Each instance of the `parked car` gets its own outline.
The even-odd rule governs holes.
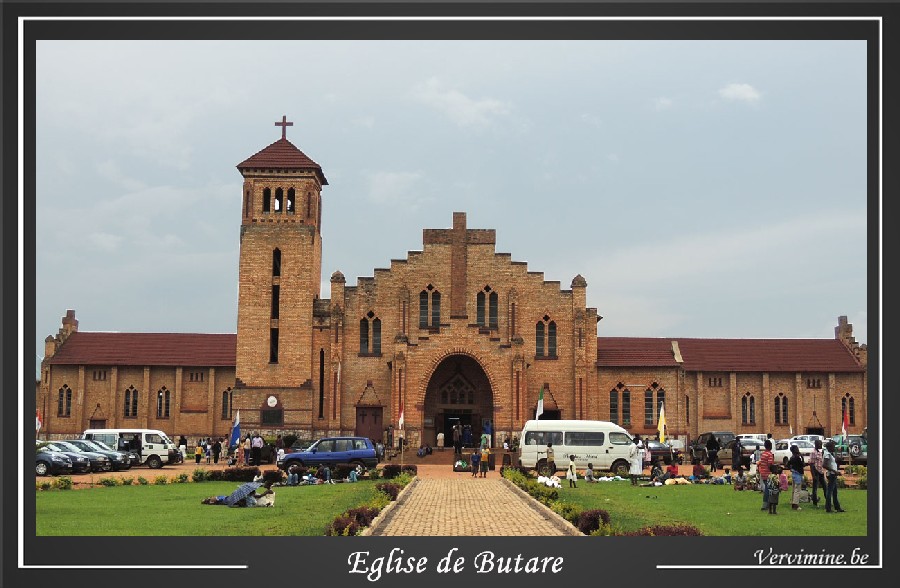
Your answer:
[[[129,461],[129,467],[137,466],[141,464],[141,458],[139,454],[133,451],[127,450],[117,450],[113,448],[106,443],[98,439],[91,440],[85,440],[94,444],[107,451],[118,451],[126,454]]]
[[[375,467],[378,462],[375,448],[370,439],[363,437],[327,437],[319,440],[304,450],[285,453],[283,458],[277,460],[277,467],[285,471],[292,465],[308,466],[345,464],[356,466],[360,470]]]
[[[667,466],[668,465],[677,460],[674,451],[670,445],[658,441],[650,440],[645,442],[650,451],[651,455],[650,459],[651,463],[657,463],[661,457]]]
[[[38,451],[44,450],[63,454],[69,458],[72,464],[72,473],[77,474],[86,473],[91,471],[91,466],[89,458],[79,451],[72,451],[50,442],[43,442],[37,446]]]
[[[775,442],[773,449],[773,454],[775,463],[779,463],[787,466],[791,456],[790,445],[797,445],[801,455],[804,459],[804,463],[808,464],[810,455],[814,449],[814,445],[811,441],[796,439],[786,439]]]
[[[71,459],[63,453],[52,450],[45,446],[36,448],[36,468],[35,472],[38,476],[71,474],[73,471],[73,467]]]
[[[715,436],[719,444],[721,450],[727,443],[735,438],[735,434],[729,431],[702,432],[691,444],[691,455],[692,463],[700,463],[706,465],[711,465],[709,461],[709,457],[707,453],[707,444],[711,436]],[[720,456],[719,460],[724,462]]]
[[[111,471],[112,467],[110,460],[106,455],[96,452],[83,450],[65,441],[54,441],[54,444],[65,449],[70,452],[79,453],[88,458],[90,466],[91,472],[106,472]]]
[[[740,438],[741,448],[741,466],[748,469],[753,460],[753,456],[757,450],[762,451],[764,447],[764,441],[757,438]],[[734,445],[736,444],[737,439],[733,439],[724,445],[718,454],[718,462],[721,467],[731,467],[733,460]]]
[[[813,443],[817,440],[821,441],[823,446],[827,439],[823,435],[813,434],[804,434],[802,435],[796,435],[790,438],[790,441],[799,440],[807,441]]]
[[[737,435],[737,438],[741,439],[742,441],[746,439],[753,439],[758,440],[763,443],[768,437],[766,433],[743,433]]]
[[[862,464],[867,463],[867,437],[865,434],[861,435],[847,435],[845,440],[843,435],[840,434],[830,437],[835,443],[835,457],[839,464],[851,462],[857,464]]]
[[[109,460],[112,471],[118,471],[127,470],[132,467],[132,461],[129,453],[110,449],[105,447],[101,447],[98,443],[89,440],[81,439],[65,439],[66,443],[74,446],[80,450],[105,455]]]

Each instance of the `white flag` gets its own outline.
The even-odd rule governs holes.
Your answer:
[[[666,423],[664,409],[664,403],[660,401],[658,424],[659,442],[664,443],[665,441]]]
[[[540,417],[544,411],[544,390],[542,385],[540,390],[537,405],[535,417],[536,420],[540,418]]]
[[[403,431],[404,421],[404,413],[402,396],[400,400],[399,415],[399,421],[398,419],[399,430]]]

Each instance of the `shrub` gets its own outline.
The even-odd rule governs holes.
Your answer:
[[[551,502],[550,509],[574,525],[579,518],[582,511],[581,507],[573,504],[561,501]]]
[[[867,466],[859,466],[859,471],[857,475],[857,487],[860,489],[867,489]]]
[[[392,479],[399,475],[401,470],[399,464],[386,464],[382,471],[383,477],[386,479]]]
[[[98,483],[103,486],[108,487],[113,487],[119,485],[118,479],[111,477],[104,477],[99,480]]]
[[[332,474],[332,479],[340,480],[348,478],[350,470],[355,468],[347,464],[339,464],[334,467]]]
[[[173,483],[184,483],[188,482],[189,476],[186,472],[181,472],[183,473],[180,473],[174,478]]]
[[[209,470],[198,468],[193,470],[191,477],[192,477],[193,482],[203,482],[209,480]]]
[[[381,492],[388,496],[392,502],[393,501],[396,500],[398,496],[401,489],[401,486],[398,484],[386,482],[382,482],[375,485],[376,491]]]
[[[149,483],[149,481],[145,478],[143,476],[139,476],[137,479],[139,485],[148,485]]]
[[[212,470],[207,473],[207,480],[212,481],[247,482],[253,481],[254,478],[260,475],[261,471],[257,466],[236,466],[220,470]],[[280,477],[281,474],[280,469],[277,472]]]
[[[381,510],[369,506],[363,506],[350,509],[344,514],[355,519],[359,526],[362,528],[369,527],[374,519]]]
[[[417,476],[417,465],[413,464],[407,464],[402,466],[401,473],[405,473],[412,477]]]
[[[274,483],[278,483],[282,482],[284,477],[282,472],[279,468],[274,470],[269,470],[263,473],[263,482],[270,481],[270,480]]]
[[[593,535],[595,531],[599,530],[604,526],[609,527],[610,523],[610,515],[606,510],[600,509],[587,510],[582,511],[575,522],[575,526],[585,535]]]
[[[372,499],[368,502],[368,506],[377,509],[379,512],[387,506],[391,502],[391,498],[385,493],[380,491],[375,491]]]
[[[549,487],[543,484],[539,484],[535,482],[528,481],[526,490],[530,495],[542,503],[549,506],[551,502],[558,500],[558,494],[557,489]]]
[[[703,533],[697,528],[691,525],[657,525],[640,528],[638,531],[624,533],[628,536],[703,536]]]
[[[48,490],[52,488],[52,483],[49,481],[42,481],[37,483],[37,488],[40,490]]]
[[[370,469],[372,470],[368,470],[367,474],[370,480],[377,480],[381,478],[382,477],[380,469]]]
[[[59,490],[69,490],[72,488],[73,484],[71,477],[66,476],[62,476],[53,481],[53,487]]]
[[[412,480],[412,476],[408,472],[404,471],[395,478],[394,479],[394,483],[398,485],[402,488],[409,484]]]
[[[626,534],[619,527],[614,525],[610,524],[601,523],[599,527],[590,533],[590,536],[620,536]]]
[[[528,479],[527,475],[517,468],[505,467],[507,468],[501,468],[501,475],[520,488],[527,490],[527,483]]]
[[[154,485],[166,485],[168,482],[168,478],[164,475],[158,475],[154,480]]]
[[[325,531],[325,536],[346,536],[357,535],[360,530],[360,526],[355,518],[346,514],[342,514],[335,518]]]
[[[129,486],[133,484],[134,480],[133,478],[129,477],[123,477],[121,478],[120,479],[121,485],[125,486]]]

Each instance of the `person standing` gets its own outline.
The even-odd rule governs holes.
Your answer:
[[[711,434],[707,442],[706,448],[711,472],[717,472],[718,452],[721,447],[718,440],[714,434]]]
[[[249,432],[248,432],[242,444],[244,450],[243,455],[244,461],[244,465],[250,465],[251,449],[251,436]]]
[[[799,504],[801,489],[803,481],[803,473],[805,465],[798,446],[794,444],[790,446],[791,456],[789,460],[789,466],[792,478],[793,490],[792,488],[791,506],[792,510],[802,510]]]
[[[213,443],[212,447],[213,463],[217,465],[221,454],[222,448],[221,438],[217,438],[217,440]]]
[[[445,436],[443,431],[442,431],[437,434],[437,436],[436,443],[438,448],[442,453],[444,446],[444,444]]]
[[[185,436],[181,435],[179,439],[179,450],[182,455],[182,460],[186,460],[187,440]]]
[[[479,464],[480,463],[481,478],[485,478],[489,467],[490,453],[490,449],[488,445],[484,443],[480,450],[481,452]]]
[[[764,450],[761,454],[757,464],[757,471],[759,478],[760,488],[763,494],[763,505],[761,510],[769,511],[769,495],[770,487],[767,480],[770,476],[774,462],[774,456],[772,452],[772,443],[770,439],[766,439],[764,443]]]
[[[470,461],[471,463],[472,477],[477,477],[480,469],[480,453],[477,449],[473,449]]]
[[[556,471],[555,457],[555,453],[552,446],[552,442],[547,444],[547,448],[546,452],[547,456],[546,459],[548,468],[550,475],[554,475]]]
[[[212,445],[211,438],[207,436],[205,443],[205,453],[206,463],[209,464],[211,463],[212,451]]]
[[[575,455],[573,454],[569,456],[569,460],[566,477],[568,479],[570,488],[576,488],[577,473],[575,463]]]
[[[261,455],[264,441],[258,431],[254,435],[254,436],[251,442],[251,465],[258,466],[261,464]]]
[[[454,448],[454,457],[457,458],[462,456],[461,447],[461,435],[460,426],[458,423],[453,426],[452,436]]]
[[[839,474],[839,470],[836,459],[834,455],[835,449],[835,444],[833,440],[829,440],[825,445],[825,450],[823,453],[823,467],[826,473],[825,508],[826,512],[836,512],[841,513],[846,511],[841,508],[838,497],[837,481]]]
[[[818,488],[821,487],[824,495],[826,488],[825,474],[823,466],[822,442],[819,438],[814,441],[814,448],[810,455],[809,464],[812,482],[811,496],[810,499],[815,509],[818,508]]]
[[[732,448],[732,471],[736,474],[742,471],[743,467],[742,462],[743,457],[742,454],[742,445],[739,438],[735,438]]]
[[[643,465],[642,456],[639,449],[640,439],[636,435],[633,440],[633,444],[629,448],[629,459],[630,467],[629,472],[632,486],[638,486],[638,478],[643,472]]]
[[[195,450],[195,463],[199,465],[201,462],[201,458],[204,452],[204,446],[202,440],[198,440]]]
[[[767,479],[766,484],[768,488],[767,506],[769,514],[777,514],[777,508],[781,487],[779,479],[780,466],[774,464]]]

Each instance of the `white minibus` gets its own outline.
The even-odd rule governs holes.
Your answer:
[[[153,469],[160,468],[164,464],[177,462],[175,454],[178,450],[176,446],[165,433],[159,430],[132,428],[123,428],[119,429],[90,429],[83,431],[82,439],[100,440],[114,449],[133,451],[139,455],[141,463]]]
[[[545,475],[549,473],[547,461],[547,444],[552,443],[556,470],[563,470],[567,467],[570,455],[574,455],[577,468],[582,471],[590,462],[594,469],[607,470],[616,474],[627,475],[629,466],[628,455],[633,441],[631,436],[625,429],[614,423],[606,421],[578,420],[527,420],[520,436],[519,455],[518,459],[520,467],[532,468]]]

